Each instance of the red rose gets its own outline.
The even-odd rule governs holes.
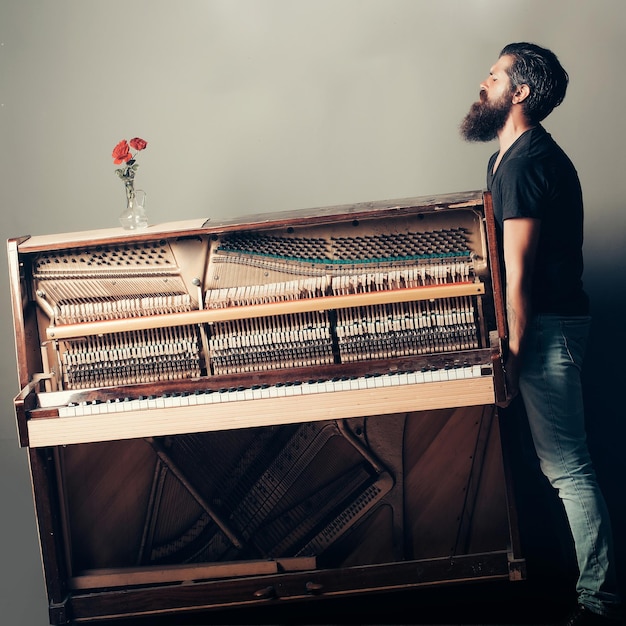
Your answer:
[[[146,148],[147,144],[147,142],[139,137],[136,137],[130,140],[130,146],[134,149],[138,151],[140,151]]]
[[[120,164],[123,162],[127,162],[132,159],[132,155],[130,151],[129,146],[126,140],[121,140],[115,147],[112,153],[112,156],[114,160],[114,164]]]

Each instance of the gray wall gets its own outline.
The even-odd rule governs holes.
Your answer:
[[[625,282],[620,268],[626,267],[626,159],[624,147],[626,81],[623,77],[625,12],[623,0],[251,0],[144,0],[99,2],[82,0],[2,0],[0,7],[0,196],[2,237],[115,227],[124,202],[122,185],[114,173],[110,152],[119,139],[141,136],[150,143],[140,158],[138,185],[146,190],[151,223],[198,217],[216,217],[478,189],[484,186],[485,161],[496,145],[465,145],[456,130],[502,45],[515,40],[532,40],[555,50],[572,78],[568,98],[544,124],[574,159],[583,183],[587,205],[586,279],[597,321],[587,374],[592,443],[599,455],[599,469],[618,525],[625,524],[616,474],[623,478],[623,464],[612,442],[624,433],[620,358],[625,352]],[[6,624],[36,626],[48,623],[25,453],[17,447],[11,401],[17,391],[6,259],[0,258],[0,305],[0,399],[2,403],[0,477],[2,507],[0,612]]]

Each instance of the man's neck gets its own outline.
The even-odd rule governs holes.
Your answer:
[[[499,152],[494,163],[492,173],[495,173],[505,153],[522,134],[528,130],[532,129],[535,125],[530,124],[523,115],[515,115],[513,109],[503,128],[498,132]]]
[[[500,155],[503,155],[520,136],[525,132],[535,127],[535,124],[530,124],[524,116],[512,110],[504,126],[498,133],[499,149]]]

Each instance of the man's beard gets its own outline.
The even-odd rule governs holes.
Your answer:
[[[512,104],[511,99],[506,96],[491,104],[481,92],[481,99],[472,105],[469,112],[463,120],[460,127],[460,131],[463,138],[468,141],[487,142],[496,138],[498,131],[502,129],[508,117]]]

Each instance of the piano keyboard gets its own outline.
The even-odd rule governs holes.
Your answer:
[[[87,442],[283,424],[405,412],[451,407],[491,404],[495,399],[491,365],[474,364],[455,368],[391,373],[378,375],[292,382],[282,384],[218,389],[150,396],[78,403],[69,402],[73,392],[53,392],[39,395],[40,409],[56,409],[58,416],[50,416],[50,411],[45,412],[46,417],[37,418],[37,410],[32,412],[29,428],[31,446],[61,445]]]

